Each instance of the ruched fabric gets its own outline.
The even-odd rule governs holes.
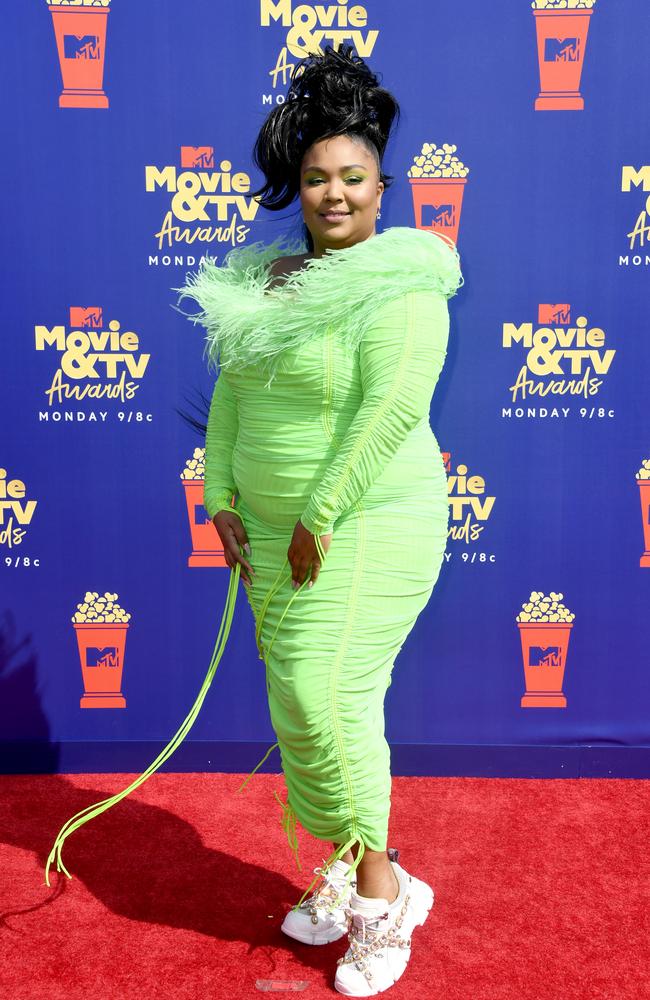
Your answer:
[[[456,246],[432,232],[394,227],[349,247],[330,250],[289,275],[279,289],[267,290],[271,260],[280,253],[304,250],[280,238],[268,246],[260,243],[231,249],[222,268],[206,258],[178,292],[197,301],[202,311],[188,317],[205,325],[207,354],[221,368],[212,395],[206,438],[204,505],[211,519],[222,508],[236,512],[246,527],[255,575],[246,593],[254,616],[256,642],[264,664],[271,721],[277,737],[287,789],[281,820],[299,866],[295,828],[297,820],[314,836],[337,843],[328,865],[356,843],[359,849],[346,877],[349,882],[366,849],[386,850],[391,785],[389,748],[384,736],[384,701],[396,656],[431,595],[443,560],[449,519],[446,475],[439,447],[429,424],[429,406],[446,354],[449,331],[448,300],[464,282]],[[232,570],[223,616],[208,672],[191,711],[157,759],[125,789],[76,813],[61,828],[46,862],[45,879],[53,863],[70,878],[60,853],[67,836],[138,788],[173,754],[193,725],[226,647],[235,606],[240,566]],[[287,552],[298,519],[312,533],[322,566],[315,586],[293,589]],[[320,537],[331,532],[333,537],[326,554]]]
[[[280,354],[271,385],[255,364],[219,374],[211,401],[206,442],[205,506],[210,517],[233,502],[247,530],[255,576],[247,592],[265,665],[270,716],[279,746],[287,791],[287,807],[312,835],[344,846],[352,839],[377,852],[386,849],[391,787],[390,754],[384,731],[384,700],[397,654],[428,601],[439,573],[446,544],[449,517],[446,474],[438,443],[429,424],[429,406],[445,358],[449,329],[447,299],[437,291],[407,290],[376,309],[356,350],[348,350],[337,335],[337,327],[345,322],[345,302],[324,333]],[[315,586],[293,590],[287,552],[298,518],[316,537],[334,532]]]

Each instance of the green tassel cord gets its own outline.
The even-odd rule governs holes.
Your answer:
[[[256,642],[261,660],[269,655],[278,630],[292,603],[308,582],[308,576],[295,591],[289,599],[271,638],[269,645],[265,651],[261,641],[261,632],[266,611],[272,598],[286,580],[291,578],[291,568],[287,557],[265,598],[259,613],[256,628]],[[289,802],[283,803],[275,791],[275,797],[282,808],[281,824],[286,835],[289,846],[294,855],[298,870],[302,871],[299,855],[296,828],[297,817]],[[275,743],[269,749],[245,780],[237,791],[241,792],[253,775],[279,744]],[[326,555],[319,537],[316,533],[314,539],[321,563],[325,561]]]
[[[360,836],[355,835],[349,840],[340,846],[328,857],[323,866],[326,871],[335,861],[339,859],[353,847],[355,843],[359,845],[356,857],[351,864],[348,872],[345,878],[345,886],[348,887],[353,875],[363,858],[365,851],[365,846],[364,842]],[[313,890],[321,877],[320,871],[307,888],[300,899],[291,910],[297,911],[300,907],[302,903]],[[324,908],[330,911],[338,905],[338,899],[333,899],[331,903],[327,904]]]
[[[229,635],[236,602],[237,590],[241,567],[238,562],[231,572],[225,606],[217,638],[208,671],[197,698],[188,715],[175,735],[158,757],[152,763],[134,782],[117,794],[94,804],[77,813],[64,824],[58,834],[48,857],[45,869],[45,884],[50,887],[49,870],[55,860],[58,873],[63,871],[68,878],[72,878],[62,861],[62,847],[68,836],[91,819],[99,815],[118,803],[152,776],[173,754],[192,727],[198,715],[222,656]]]
[[[50,887],[49,870],[56,861],[57,872],[62,872],[71,880],[72,876],[62,861],[62,848],[66,838],[90,820],[111,808],[144,783],[170,758],[193,726],[212,682],[229,636],[234,612],[241,569],[241,564],[237,563],[231,571],[225,606],[209,668],[196,700],[184,722],[165,748],[146,770],[133,782],[117,794],[88,806],[70,818],[62,827],[56,837],[45,867],[45,884]],[[301,870],[295,829],[296,817],[291,806],[282,802],[276,795],[283,809],[281,821],[299,870]],[[256,640],[261,659],[264,659],[264,649],[261,643],[261,630],[267,607],[274,594],[284,582],[283,577],[288,562],[287,558],[266,597],[261,610],[256,630]],[[270,754],[280,744],[274,743],[236,791],[240,793]],[[292,602],[307,582],[306,578],[289,600],[271,639],[268,649],[270,653],[278,629]],[[318,536],[314,536],[319,553],[324,562],[324,552]]]

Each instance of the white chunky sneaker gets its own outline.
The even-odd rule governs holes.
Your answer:
[[[323,875],[323,881],[313,894],[302,902],[299,909],[291,909],[284,918],[281,929],[287,935],[303,943],[318,945],[330,943],[344,936],[348,929],[348,921],[346,911],[356,880],[354,876],[346,888],[345,881],[350,865],[339,859],[328,868],[315,868],[314,873]]]
[[[434,894],[430,886],[406,872],[396,861],[390,861],[401,888],[393,904],[382,898],[365,898],[352,891],[350,904],[347,908],[349,948],[343,957],[337,960],[338,967],[334,984],[336,990],[344,995],[358,997],[371,996],[386,990],[399,980],[406,968],[411,954],[411,935],[415,927],[423,924],[433,904]]]

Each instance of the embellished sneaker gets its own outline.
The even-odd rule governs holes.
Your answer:
[[[345,909],[349,902],[356,880],[354,876],[346,887],[345,881],[350,865],[338,858],[329,868],[315,868],[314,873],[323,875],[323,882],[312,895],[301,903],[299,909],[291,909],[284,918],[281,929],[287,935],[303,943],[318,945],[330,943],[344,936],[348,929],[348,920]]]
[[[346,909],[349,931],[348,936],[349,946],[345,955],[337,960],[338,967],[334,984],[336,990],[344,995],[358,997],[371,996],[386,990],[399,980],[406,968],[411,954],[411,935],[415,927],[423,925],[433,904],[434,894],[430,886],[406,872],[396,861],[390,861],[401,888],[396,900],[389,904],[386,899],[361,897],[354,890],[351,894],[350,904]]]

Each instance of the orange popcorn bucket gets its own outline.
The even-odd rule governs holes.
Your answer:
[[[121,690],[126,638],[128,623],[73,623],[77,639],[85,692],[80,701],[81,708],[126,708],[126,701]]]
[[[109,102],[103,88],[103,79],[108,7],[62,7],[50,5],[60,66],[63,80],[63,90],[59,98],[59,107],[72,108],[108,108]]]
[[[204,481],[200,479],[194,480],[182,479],[183,483],[190,528],[192,547],[192,551],[188,559],[188,567],[220,567],[227,566],[220,538],[212,521],[208,518],[203,505],[204,499]]]
[[[644,539],[644,546],[645,550],[640,559],[640,567],[650,567],[650,480],[637,480],[639,487]]]
[[[522,648],[526,690],[521,699],[521,707],[567,707],[567,701],[562,691],[566,659],[572,623],[562,622],[535,623],[531,622],[518,622]]]
[[[414,210],[415,227],[420,229],[442,233],[457,243],[460,217],[466,178],[436,177],[408,178],[411,187]]]
[[[535,101],[535,110],[584,110],[584,100],[580,93],[580,85],[590,21],[593,11],[589,9],[560,10],[552,9],[534,9],[536,28],[540,86],[540,92]]]

